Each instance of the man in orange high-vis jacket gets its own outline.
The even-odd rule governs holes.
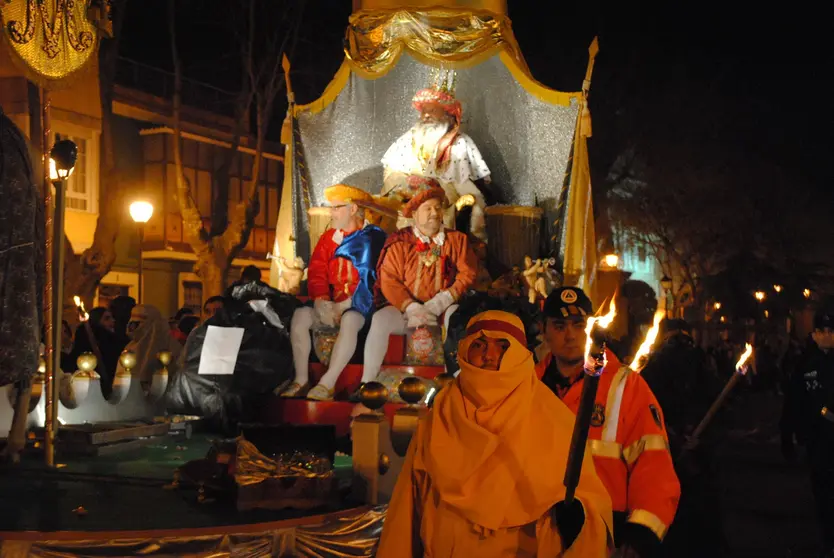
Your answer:
[[[588,442],[598,474],[611,496],[614,512],[614,533],[619,555],[625,558],[648,558],[658,554],[661,541],[675,516],[680,494],[680,486],[671,457],[661,409],[654,395],[642,377],[622,364],[611,351],[606,351],[607,363],[601,375],[590,426]],[[545,303],[545,336],[551,352],[537,365],[537,375],[573,412],[577,412],[582,391],[586,320],[593,312],[592,303],[582,290],[577,288],[563,288],[552,291]]]

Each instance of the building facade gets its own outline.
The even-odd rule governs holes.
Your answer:
[[[194,273],[195,254],[184,240],[176,193],[171,110],[173,75],[129,60],[119,60],[113,107],[114,150],[125,197],[124,209],[116,214],[101,213],[107,195],[106,186],[100,179],[102,113],[96,60],[69,88],[51,93],[51,127],[54,137],[73,139],[79,148],[76,168],[67,185],[66,235],[77,255],[92,245],[98,219],[117,219],[121,225],[116,244],[117,259],[109,274],[104,277],[97,292],[96,305],[105,305],[110,299],[123,294],[138,298],[140,249],[143,257],[143,302],[154,305],[167,317],[186,305],[198,311],[204,296],[201,279]],[[182,147],[184,173],[192,186],[192,194],[208,229],[215,204],[213,184],[219,165],[232,146],[234,94],[186,80],[183,88]],[[266,256],[273,246],[283,174],[282,147],[269,144],[262,160],[258,190],[260,207],[249,241],[233,263],[230,279],[236,279],[240,268],[252,264],[262,269],[265,280],[270,273]],[[30,134],[30,100],[33,89],[13,63],[5,45],[0,46],[0,106],[25,133]],[[251,180],[254,139],[244,137],[233,159],[229,195],[230,206],[239,202],[247,182]],[[140,247],[139,230],[128,214],[129,203],[142,199],[154,204],[154,215],[145,228],[144,242]]]

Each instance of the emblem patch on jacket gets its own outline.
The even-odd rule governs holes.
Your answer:
[[[657,426],[662,429],[663,425],[661,415],[659,410],[654,404],[650,404],[649,409],[654,420]]]
[[[605,408],[601,403],[596,403],[594,406],[591,418],[590,424],[595,427],[599,427],[603,425],[605,421]]]

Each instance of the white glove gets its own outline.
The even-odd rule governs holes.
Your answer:
[[[316,299],[314,302],[314,310],[320,322],[324,325],[330,327],[335,327],[335,310],[334,303],[331,301],[323,299]]]
[[[352,307],[352,302],[351,298],[348,298],[343,301],[338,303],[334,303],[334,320],[336,324],[340,323],[342,315],[348,310]]]
[[[406,309],[407,327],[411,328],[423,326],[436,325],[437,323],[437,318],[426,309],[424,305],[418,302],[412,302]]]
[[[426,310],[435,316],[439,317],[455,302],[451,294],[448,290],[443,290],[438,293],[423,305]]]

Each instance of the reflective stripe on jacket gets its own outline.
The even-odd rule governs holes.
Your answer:
[[[610,493],[614,511],[628,513],[628,522],[640,524],[650,529],[662,540],[675,515],[680,497],[680,484],[673,465],[661,409],[649,386],[641,376],[619,362],[614,354],[607,350],[607,364],[601,376],[589,433],[588,443],[593,455],[597,473]],[[573,384],[561,398],[575,414],[578,410],[583,383],[582,379]],[[536,366],[537,375],[541,379],[552,360],[552,353]]]

